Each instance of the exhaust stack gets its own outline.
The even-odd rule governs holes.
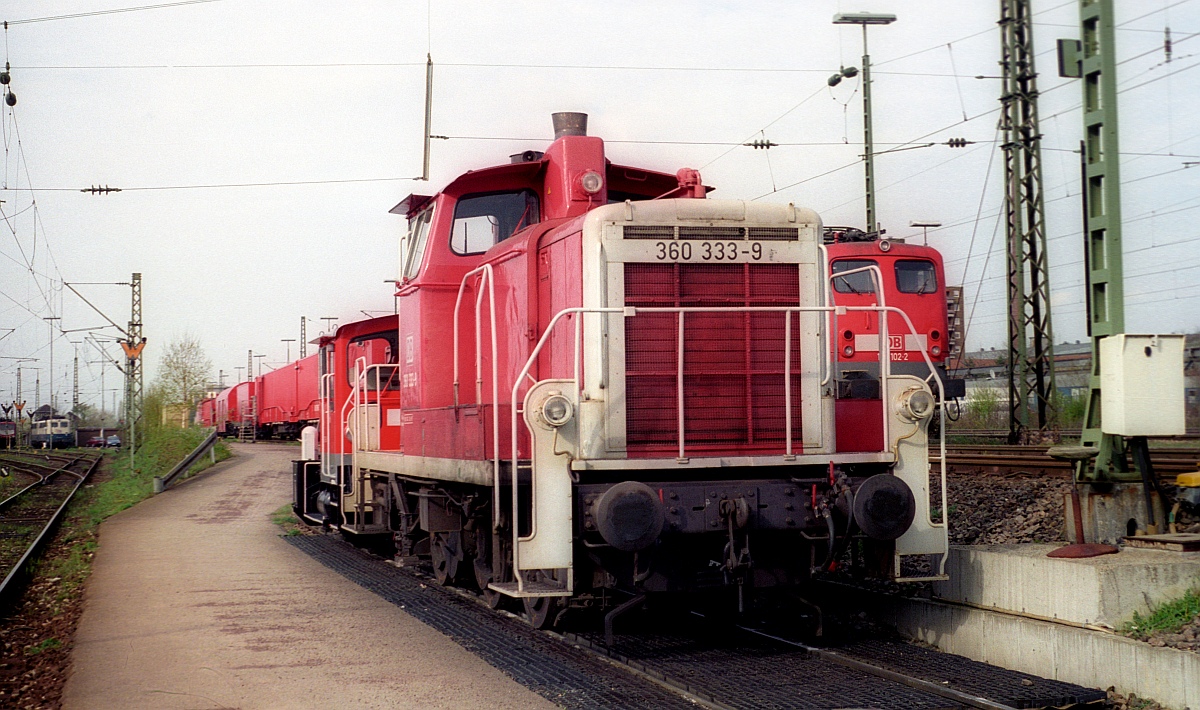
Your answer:
[[[559,112],[552,114],[552,119],[555,140],[567,136],[587,136],[587,114],[578,112]]]

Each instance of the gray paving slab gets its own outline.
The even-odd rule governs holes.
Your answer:
[[[235,447],[238,456],[206,474],[109,519],[101,526],[99,546],[72,657],[72,670],[64,690],[63,707],[69,710],[255,708],[549,708],[554,706],[425,624],[310,558],[283,540],[268,515],[289,500],[291,446],[260,443]]]

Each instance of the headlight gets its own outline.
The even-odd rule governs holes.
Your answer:
[[[928,417],[933,413],[934,403],[932,395],[924,389],[914,388],[902,394],[900,400],[900,410],[902,415],[914,421],[918,421]]]
[[[586,193],[590,194],[594,194],[600,191],[603,186],[603,179],[601,175],[594,171],[587,171],[581,177],[581,186]]]
[[[541,405],[541,416],[546,423],[554,427],[561,427],[570,421],[573,415],[573,406],[570,400],[562,394],[554,393],[545,398]]]

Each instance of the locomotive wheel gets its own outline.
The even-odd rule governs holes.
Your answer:
[[[523,597],[525,616],[533,627],[537,629],[544,629],[552,627],[560,616],[560,612],[566,608],[565,600],[561,597]],[[530,581],[545,581],[549,579],[544,572],[538,570]]]
[[[463,558],[460,532],[451,532],[449,533],[435,533],[431,536],[430,551],[433,570],[435,578],[440,585],[447,586],[452,584],[458,579],[459,565]]]
[[[526,597],[523,599],[525,615],[532,626],[537,629],[545,629],[550,627],[558,617],[559,611],[564,607],[561,597]]]
[[[487,587],[493,580],[492,564],[490,560],[484,559],[477,557],[473,562],[476,583],[480,590],[485,603],[492,609],[498,609],[501,603],[504,595]]]

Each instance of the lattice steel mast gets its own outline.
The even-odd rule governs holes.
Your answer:
[[[137,431],[143,417],[143,371],[141,354],[146,340],[142,334],[142,286],[140,273],[133,273],[131,281],[131,315],[127,332],[128,340],[121,343],[127,359],[125,371],[126,378],[125,397],[125,413],[131,457],[136,453],[138,438]]]
[[[1080,444],[1099,449],[1092,466],[1082,461],[1077,470],[1077,480],[1135,480],[1139,477],[1129,471],[1124,437],[1102,433],[1100,410],[1101,384],[1100,341],[1109,336],[1124,333],[1123,257],[1122,252],[1114,17],[1112,0],[1080,0],[1081,41],[1059,40],[1060,75],[1083,79],[1085,238],[1085,264],[1088,332],[1092,340],[1092,370]]]
[[[1055,423],[1053,398],[1055,384],[1046,245],[1044,200],[1037,103],[1038,93],[1034,60],[1032,22],[1029,0],[1001,0],[1001,15],[1003,88],[1001,128],[1004,134],[1007,267],[1010,443],[1024,442],[1030,429],[1049,430]]]

